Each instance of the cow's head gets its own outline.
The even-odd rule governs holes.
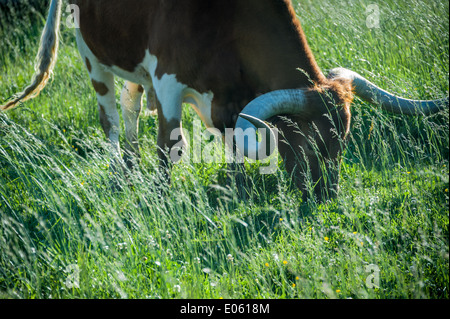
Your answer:
[[[444,106],[448,106],[448,99],[429,101],[416,101],[400,98],[380,89],[370,82],[354,72],[344,69],[334,69],[330,74],[326,82],[309,88],[274,91],[258,97],[245,107],[236,123],[235,132],[252,128],[272,130],[264,121],[270,122],[278,128],[279,138],[277,142],[274,134],[268,134],[260,141],[256,135],[248,136],[247,143],[243,142],[243,137],[236,134],[237,147],[246,155],[258,159],[263,159],[269,154],[265,150],[274,149],[273,145],[278,143],[278,149],[284,161],[287,172],[291,175],[295,184],[302,190],[305,199],[309,194],[314,195],[320,200],[333,197],[337,194],[338,187],[340,156],[345,147],[345,141],[350,128],[350,106],[354,93],[364,99],[377,104],[390,112],[406,114],[427,113],[436,112]]]
[[[278,116],[272,119],[272,123],[276,126],[279,132],[279,140],[278,147],[280,154],[284,161],[287,172],[291,175],[295,184],[302,190],[304,199],[308,194],[314,195],[319,199],[332,197],[337,194],[338,186],[340,157],[345,147],[345,143],[350,126],[350,106],[352,99],[350,83],[341,83],[336,81],[324,87],[317,87],[306,92],[308,104],[308,108],[312,109],[309,114],[294,114],[286,116]]]

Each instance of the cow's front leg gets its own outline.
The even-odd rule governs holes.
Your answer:
[[[181,96],[173,96],[171,103],[162,104],[157,100],[157,105],[159,128],[157,141],[158,149],[159,165],[163,173],[163,177],[169,179],[169,172],[170,164],[178,162],[181,158],[184,147],[187,145],[186,141],[182,133],[181,120],[182,109]]]
[[[236,187],[237,193],[238,198],[244,200],[248,198],[248,194],[249,182],[248,177],[246,173],[244,161],[244,157],[238,154],[234,138],[228,138],[224,136],[225,147],[227,147],[232,157],[227,164],[226,173],[226,185],[230,187]]]
[[[249,180],[246,172],[244,163],[238,163],[235,162],[227,164],[227,182],[226,180],[227,185],[236,187],[237,193],[238,198],[244,200],[248,198],[249,184]]]
[[[135,163],[139,161],[140,157],[138,137],[138,122],[142,104],[142,98],[144,89],[141,85],[130,82],[127,81],[122,89],[121,98],[121,104],[124,122],[125,125],[126,141],[124,148],[124,153],[123,158],[125,163],[129,169],[132,169]]]

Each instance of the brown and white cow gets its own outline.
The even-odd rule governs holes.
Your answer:
[[[162,164],[166,164],[168,160],[163,150],[170,149],[182,140],[170,140],[170,131],[181,127],[182,102],[190,103],[207,127],[215,127],[223,132],[227,128],[243,129],[261,127],[271,130],[264,120],[281,130],[283,142],[277,146],[287,169],[301,189],[305,190],[305,176],[309,173],[317,195],[333,195],[337,188],[339,156],[350,127],[350,106],[354,93],[367,101],[373,102],[394,113],[412,114],[436,112],[448,103],[448,99],[431,101],[414,101],[398,97],[380,89],[356,73],[342,68],[332,70],[328,77],[321,72],[311,51],[290,0],[278,0],[71,0],[70,3],[79,9],[79,28],[76,32],[78,47],[97,95],[101,125],[117,154],[120,154],[119,137],[119,120],[114,91],[114,74],[127,80],[122,93],[121,101],[127,141],[126,150],[135,154],[139,153],[137,133],[142,93],[155,89],[159,124],[158,140],[159,156]],[[38,55],[38,70],[33,83],[14,99],[0,109],[8,109],[38,94],[46,84],[56,61],[60,20],[61,0],[52,0]],[[255,134],[247,136],[247,143],[242,143],[243,135],[235,134],[243,154],[260,159],[265,157],[265,143],[259,142]],[[268,134],[268,142],[273,143],[274,134]]]

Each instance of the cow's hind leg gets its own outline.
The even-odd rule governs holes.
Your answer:
[[[93,86],[96,92],[100,122],[102,128],[110,144],[110,152],[111,156],[110,163],[110,172],[113,177],[117,174],[121,175],[123,166],[121,155],[119,140],[120,130],[120,117],[116,105],[115,90],[114,75],[105,68],[87,46],[77,28],[76,36],[79,52],[85,64]],[[116,190],[120,189],[120,182],[113,178],[111,184],[112,189]]]
[[[107,71],[104,66],[102,66],[96,57],[86,45],[79,29],[77,29],[76,38],[80,54],[85,64],[93,86],[96,92],[100,121],[102,127],[111,144],[114,157],[120,156],[119,136],[120,132],[120,122],[119,114],[116,107],[114,76],[111,72]]]
[[[116,104],[115,92],[114,75],[110,72],[106,71],[93,57],[85,57],[85,62],[88,69],[92,84],[96,92],[99,116],[101,126],[110,144],[111,157],[111,163],[110,167],[112,172],[115,174],[122,165],[120,146],[119,142],[120,128],[120,119]]]
[[[124,159],[125,163],[129,169],[132,169],[136,161],[138,161],[140,157],[138,137],[138,123],[142,105],[142,99],[144,88],[140,85],[127,81],[123,88],[121,96],[121,103],[124,121],[125,125],[126,141],[124,149]]]
[[[101,126],[111,146],[111,172],[115,173],[121,173],[123,165],[119,141],[120,129],[120,119],[116,104],[114,88],[114,76],[110,73],[104,73],[96,79],[92,79],[93,84],[97,94],[98,107]]]
[[[112,73],[106,72],[102,72],[94,75],[91,79],[93,85],[96,92],[99,112],[99,117],[102,128],[112,147],[112,152],[115,157],[120,156],[120,147],[119,143],[120,127],[120,119],[116,104],[114,86],[114,77]]]
[[[156,116],[157,115],[157,111],[156,94],[152,86],[146,91],[147,105],[147,106],[144,114],[152,116]]]

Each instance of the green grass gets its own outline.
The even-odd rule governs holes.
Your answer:
[[[357,99],[353,106],[352,130],[341,168],[341,189],[337,199],[324,203],[302,202],[300,192],[294,189],[282,167],[272,176],[259,176],[257,165],[247,165],[247,170],[253,181],[248,200],[239,200],[236,189],[223,185],[225,165],[181,163],[172,170],[172,185],[158,186],[156,146],[157,119],[142,115],[140,122],[142,165],[128,180],[111,173],[106,142],[99,125],[95,96],[77,51],[72,30],[63,27],[59,57],[54,77],[39,97],[10,112],[0,114],[0,298],[448,298],[449,284],[449,179],[449,155],[448,110],[432,116],[407,117],[393,116]],[[431,98],[448,96],[449,28],[449,1],[307,1],[295,6],[312,49],[323,71],[339,66],[353,69],[380,86],[405,97]],[[43,17],[35,11],[25,10],[7,18],[0,11],[0,101],[4,101],[27,85],[32,73]],[[380,11],[380,28],[367,29],[365,7],[376,3]],[[189,130],[196,113],[185,107],[183,124]],[[112,192],[110,185],[113,180],[125,185],[121,191]],[[371,278],[379,276],[378,288],[367,284]]]

